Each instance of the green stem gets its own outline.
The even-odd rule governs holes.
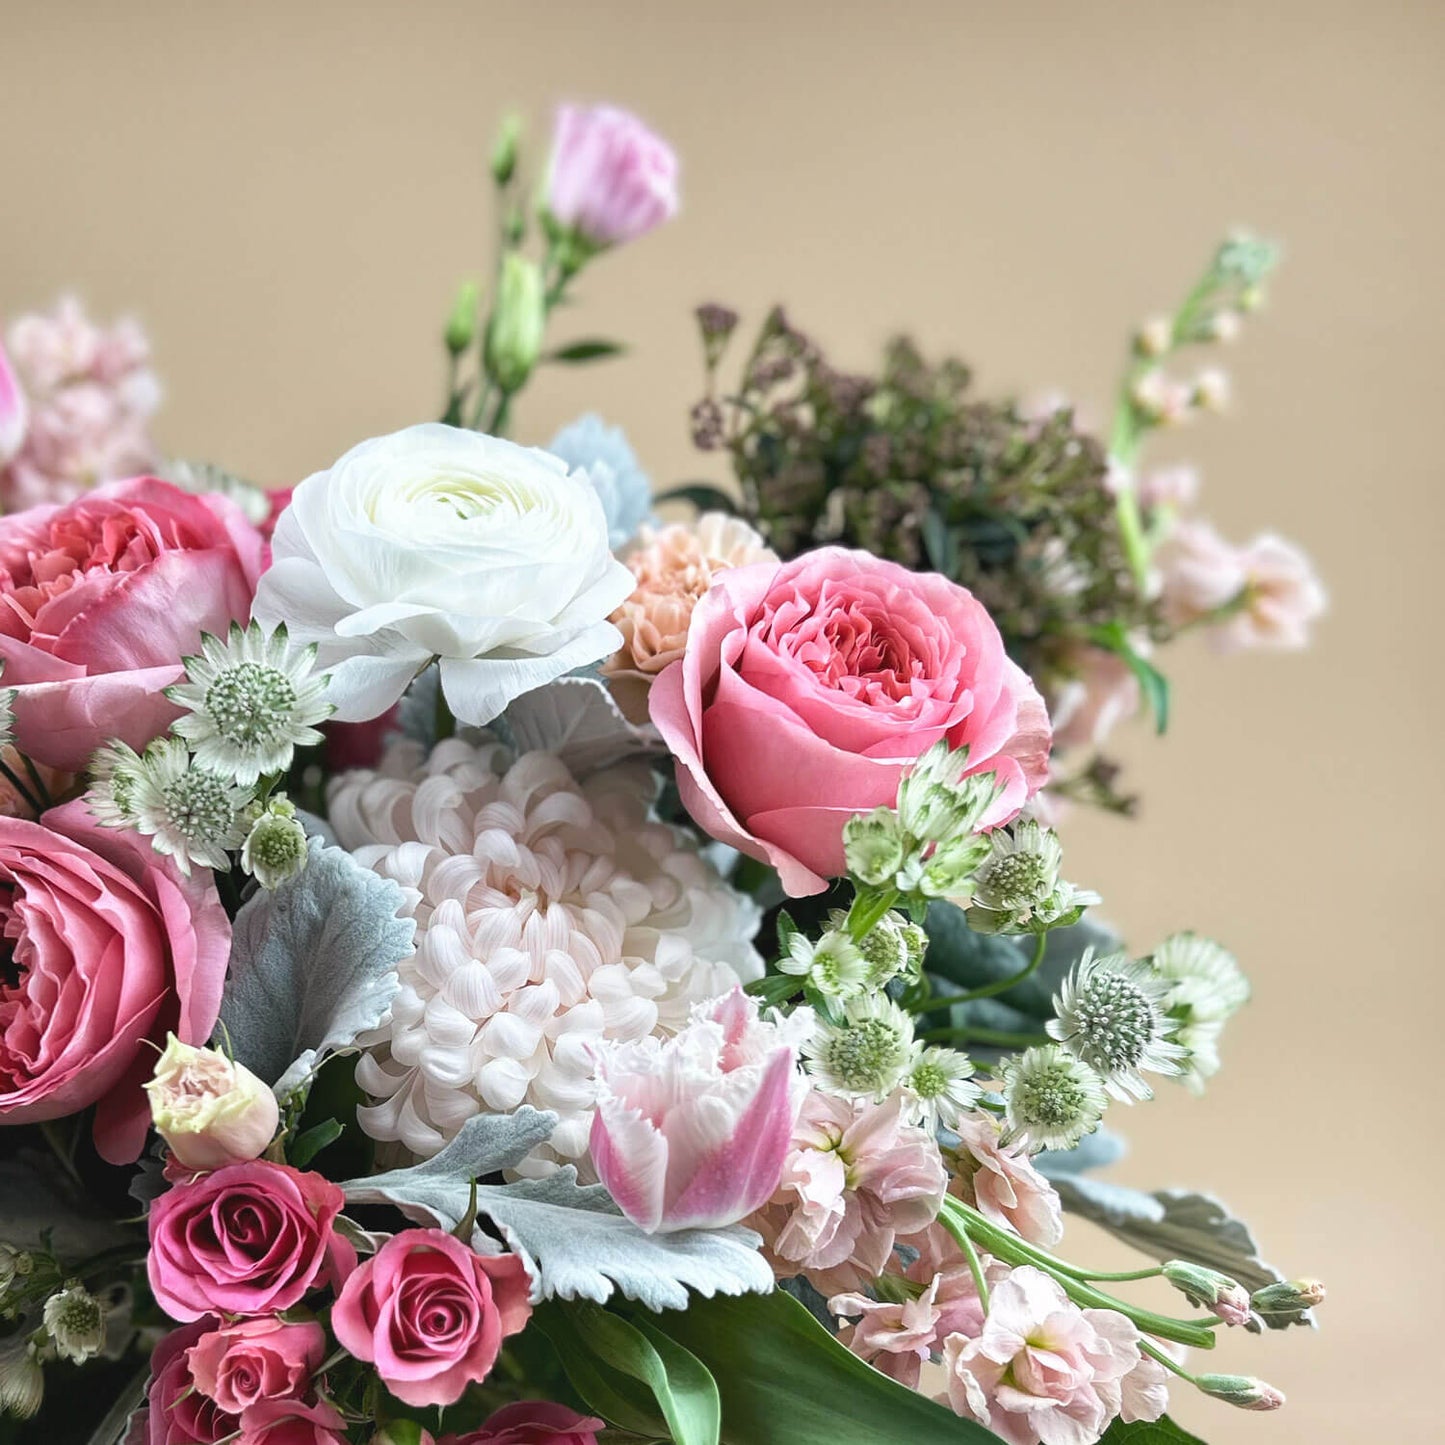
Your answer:
[[[18,794],[37,817],[45,810],[41,803],[11,767],[0,757],[0,771],[15,789]]]
[[[1168,1355],[1147,1339],[1141,1337],[1138,1343],[1140,1349],[1179,1378],[1197,1387],[1198,1380]]]
[[[973,1043],[1005,1049],[1023,1049],[1049,1043],[1048,1034],[1015,1032],[966,1025],[955,1027],[942,1027],[928,1030],[916,1035],[922,1042],[941,1042],[956,1041],[964,1043]]]
[[[965,992],[933,999],[926,999],[909,1007],[914,1012],[925,1014],[959,1004],[985,999],[1005,993],[1024,982],[1036,972],[1043,962],[1046,950],[1047,931],[1038,935],[1034,952],[1029,963],[1019,972],[985,986]]]
[[[891,888],[861,890],[856,893],[849,910],[847,921],[848,930],[855,943],[861,943],[887,914],[898,899],[898,890]]]
[[[967,1261],[981,1303],[986,1312],[989,1304],[989,1293],[983,1268],[975,1245],[967,1232],[944,1208],[938,1217],[940,1224],[959,1246]]]
[[[447,703],[440,680],[438,678],[435,708],[435,741],[439,742],[454,736],[456,729],[456,720]]]

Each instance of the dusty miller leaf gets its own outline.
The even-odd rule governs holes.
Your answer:
[[[359,1035],[379,1026],[399,987],[396,965],[413,951],[414,921],[396,916],[404,898],[399,887],[356,862],[348,853],[311,839],[306,870],[272,892],[259,892],[240,910],[234,925],[231,965],[222,1004],[220,1038],[228,1042],[237,1059],[272,1085],[281,1098],[295,1088],[325,1055],[351,1047]]]

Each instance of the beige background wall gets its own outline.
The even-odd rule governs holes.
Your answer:
[[[452,4],[0,3],[0,315],[44,303],[72,284],[102,313],[133,309],[149,326],[169,392],[159,432],[175,453],[208,457],[272,485],[292,482],[364,436],[436,414],[441,390],[437,332],[458,277],[482,269],[488,218],[483,160],[494,118],[511,104],[542,118],[559,97],[613,98],[644,113],[680,146],[686,169],[683,219],[590,275],[576,330],[628,337],[629,360],[537,386],[518,419],[536,440],[587,403],[624,422],[659,480],[699,474],[683,425],[699,380],[689,308],[703,298],[732,301],[754,318],[776,297],[857,363],[896,325],[968,354],[992,388],[1060,388],[1102,414],[1129,325],[1179,296],[1224,226],[1246,221],[1290,246],[1272,304],[1234,356],[1238,413],[1182,439],[1205,466],[1208,510],[1230,535],[1273,526],[1305,543],[1332,585],[1334,610],[1308,657],[1216,659],[1200,648],[1171,652],[1178,721],[1163,744],[1137,730],[1126,746],[1147,810],[1133,825],[1081,817],[1067,831],[1072,865],[1141,947],[1185,923],[1230,940],[1257,980],[1257,998],[1228,1039],[1227,1070],[1202,1103],[1175,1093],[1130,1117],[1129,1182],[1212,1184],[1255,1225],[1275,1259],[1330,1282],[1325,1331],[1228,1344],[1223,1361],[1268,1376],[1293,1396],[1289,1410],[1266,1419],[1186,1398],[1177,1413],[1214,1442],[1374,1442],[1430,1436],[1439,1344],[1439,979],[1440,675],[1442,142],[1445,9],[1434,3],[1000,3]]]

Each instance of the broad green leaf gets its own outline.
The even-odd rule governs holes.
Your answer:
[[[1118,656],[1130,669],[1139,683],[1143,695],[1154,717],[1157,733],[1162,735],[1167,730],[1170,704],[1170,686],[1166,677],[1132,645],[1125,629],[1117,622],[1093,629],[1089,639],[1100,647]]]
[[[1099,1441],[1099,1445],[1205,1445],[1200,1439],[1185,1430],[1167,1416],[1153,1422],[1140,1421],[1129,1423],[1116,1419]]]
[[[722,1399],[722,1445],[873,1445],[896,1441],[914,1445],[998,1445],[993,1433],[881,1374],[847,1350],[795,1299],[781,1291],[768,1295],[693,1301],[686,1311],[661,1314],[648,1323],[693,1353],[715,1380]]]
[[[297,1136],[287,1150],[287,1162],[297,1169],[306,1169],[319,1153],[340,1137],[344,1131],[343,1125],[333,1117],[307,1129]]]
[[[623,343],[600,338],[586,338],[563,346],[551,352],[546,359],[555,362],[567,364],[584,363],[619,356],[627,350]]]

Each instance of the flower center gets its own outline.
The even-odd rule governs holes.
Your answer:
[[[986,883],[1009,903],[1023,903],[1032,900],[1045,891],[1047,880],[1044,860],[1038,853],[1017,852],[1002,855],[986,864]]]
[[[1127,1069],[1137,1064],[1156,1033],[1157,1015],[1155,1007],[1137,986],[1117,974],[1099,973],[1090,979],[1076,1001],[1073,1021],[1088,1050],[1111,1069]]]
[[[1051,1070],[1030,1076],[1020,1081],[1016,1101],[1024,1118],[1047,1127],[1063,1127],[1075,1121],[1086,1108],[1088,1101],[1081,1085],[1066,1071]]]
[[[904,1042],[898,1030],[882,1019],[866,1019],[837,1032],[829,1039],[826,1055],[826,1068],[847,1088],[864,1093],[876,1087],[879,1081],[898,1070],[905,1061]]]
[[[169,825],[190,841],[209,842],[226,836],[234,822],[234,811],[223,779],[198,770],[191,770],[165,787],[162,793]]]
[[[248,660],[228,667],[217,676],[207,689],[205,705],[218,731],[231,743],[244,747],[273,742],[283,734],[297,700],[296,688],[283,672]]]

